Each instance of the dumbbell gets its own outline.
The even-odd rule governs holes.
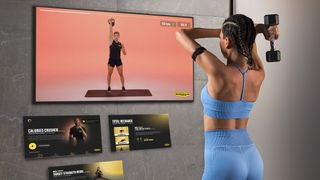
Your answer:
[[[281,60],[281,54],[279,50],[275,50],[274,45],[274,41],[276,41],[272,38],[270,42],[271,50],[266,52],[266,58],[267,62],[277,62]],[[277,14],[269,14],[264,16],[264,23],[267,28],[270,26],[278,25],[279,23],[279,15]]]

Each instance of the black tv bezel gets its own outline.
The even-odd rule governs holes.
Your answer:
[[[122,100],[116,101],[118,100],[102,101],[93,100],[83,101],[37,101],[36,96],[36,72],[37,68],[36,63],[37,65],[36,54],[36,35],[37,31],[36,26],[36,20],[37,14],[36,12],[37,8],[50,8],[68,10],[80,10],[87,11],[102,12],[106,12],[124,14],[133,14],[142,15],[159,16],[174,17],[187,18],[191,18],[192,20],[192,29],[194,26],[194,17],[190,16],[173,15],[165,14],[157,14],[138,12],[119,11],[107,10],[87,9],[62,7],[48,6],[33,6],[33,38],[32,36],[33,42],[33,86],[32,84],[33,90],[32,103],[35,104],[66,104],[73,103],[77,104],[86,103],[97,103],[95,104],[104,103],[102,104],[109,103],[144,103],[148,102],[149,103],[170,102],[182,102],[180,103],[194,102],[195,81],[194,78],[194,64],[192,65],[193,83],[193,88],[192,99],[190,100]]]
[[[234,0],[230,0],[229,4],[230,3],[229,9],[230,8],[229,12],[229,16],[230,16],[234,15],[235,7],[235,1]]]

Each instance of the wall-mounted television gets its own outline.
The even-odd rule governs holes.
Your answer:
[[[35,7],[35,93],[34,98],[35,102],[60,102],[133,101],[193,101],[194,84],[193,79],[193,62],[190,56],[176,41],[175,32],[179,29],[193,28],[193,18],[189,17],[118,12],[111,12],[87,10],[41,7]]]

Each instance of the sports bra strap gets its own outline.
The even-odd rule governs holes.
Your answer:
[[[237,64],[234,65],[239,69],[239,70],[241,73],[243,77],[242,89],[241,94],[240,100],[242,101],[244,97],[245,87],[245,82],[246,78],[245,78],[247,73],[249,70],[249,65],[246,71],[243,71],[239,65]]]
[[[239,70],[242,74],[243,75],[247,73],[249,69],[249,65],[246,71],[243,71],[239,65],[237,64],[234,65],[239,69]]]

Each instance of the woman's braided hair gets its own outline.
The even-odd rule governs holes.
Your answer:
[[[224,36],[228,37],[235,46],[238,52],[247,58],[247,63],[250,67],[251,66],[255,67],[255,63],[252,56],[252,50],[256,35],[256,31],[255,28],[254,23],[251,18],[241,14],[236,14],[226,19],[223,24],[222,31],[224,35]]]

